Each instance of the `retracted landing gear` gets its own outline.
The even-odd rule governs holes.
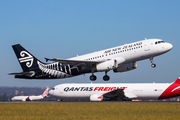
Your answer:
[[[109,81],[110,77],[107,75],[107,71],[105,71],[105,76],[103,78],[104,81]]]
[[[153,62],[153,57],[152,57],[148,60],[150,60],[152,64],[151,65],[152,68],[155,68],[156,66],[157,65],[153,63],[154,61]]]

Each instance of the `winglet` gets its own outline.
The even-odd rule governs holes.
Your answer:
[[[46,61],[47,62],[50,60],[48,58],[44,58]]]

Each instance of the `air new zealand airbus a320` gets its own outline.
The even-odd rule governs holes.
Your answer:
[[[90,75],[90,80],[95,81],[97,77],[93,74],[96,72],[105,72],[105,77],[104,75],[103,80],[108,81],[110,78],[107,74],[108,71],[112,70],[116,73],[117,72],[122,72],[129,71],[135,69],[136,69],[137,66],[136,61],[138,61],[146,59],[150,59],[151,63],[151,65],[153,68],[156,66],[153,62],[153,58],[157,56],[161,55],[171,50],[173,46],[169,43],[167,43],[160,39],[146,39],[144,40],[111,48],[79,56],[67,59],[57,59],[55,58],[51,59],[45,58],[47,62],[48,61],[54,61],[54,63],[48,64],[40,61],[29,52],[25,49],[19,44],[15,45],[12,46],[20,64],[23,70],[23,72],[17,73],[11,73],[8,75],[15,75],[15,78],[32,79],[59,79],[71,77],[88,73],[92,73],[91,77]]]

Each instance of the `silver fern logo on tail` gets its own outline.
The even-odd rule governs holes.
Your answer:
[[[32,57],[28,52],[24,51],[21,51],[20,56],[23,58],[19,58],[20,63],[26,62],[26,66],[29,67],[31,67],[33,63],[34,57],[33,59],[33,55]]]
[[[40,69],[45,73],[58,78],[64,78],[72,76],[70,75],[71,73],[70,74],[66,73],[67,71],[66,69],[65,72],[64,72],[59,69],[58,63],[55,63],[51,64],[45,65],[38,61],[37,62],[37,63],[39,67],[39,69]],[[57,68],[53,67],[55,68],[52,67],[55,66],[55,64],[58,66]]]

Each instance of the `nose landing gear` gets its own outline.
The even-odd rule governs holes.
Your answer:
[[[152,68],[155,68],[156,66],[157,65],[153,63],[154,61],[153,62],[153,57],[152,57],[148,60],[150,60],[152,64],[151,65]]]

